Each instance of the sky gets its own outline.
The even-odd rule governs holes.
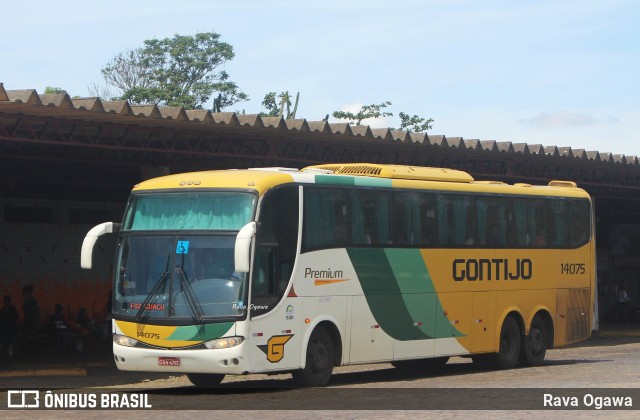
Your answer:
[[[233,105],[224,111],[263,112],[262,99],[269,91],[301,93],[296,117],[316,121],[337,110],[357,110],[363,105],[393,102],[387,109],[395,116],[365,122],[374,127],[399,127],[399,112],[434,119],[430,133],[469,139],[491,140],[565,147],[640,156],[640,2],[633,0],[387,0],[310,1],[114,0],[105,2],[66,0],[4,3],[0,28],[0,79],[6,90],[35,89],[42,94],[47,86],[64,88],[71,96],[90,96],[89,86],[103,83],[100,69],[117,54],[143,46],[144,40],[213,31],[234,48],[235,58],[223,67],[251,100]]]

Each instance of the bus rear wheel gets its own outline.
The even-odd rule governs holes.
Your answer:
[[[519,361],[521,345],[522,341],[521,336],[520,329],[516,321],[513,317],[509,316],[504,321],[501,329],[499,350],[498,353],[492,355],[492,365],[497,368],[502,369],[509,369],[515,367]]]
[[[547,335],[546,326],[541,317],[536,315],[532,321],[528,335],[524,336],[522,340],[522,347],[520,357],[520,363],[525,366],[539,366],[544,360],[547,348]]]
[[[293,378],[297,385],[305,387],[316,387],[325,385],[330,381],[335,360],[335,355],[333,341],[326,329],[320,327],[313,332],[309,340],[307,347],[305,368],[292,372]]]
[[[192,373],[188,373],[187,376],[191,383],[200,388],[208,388],[215,387],[221,383],[225,376],[224,374],[212,374]]]

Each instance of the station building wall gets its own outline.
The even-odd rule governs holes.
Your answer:
[[[62,305],[69,320],[73,319],[81,307],[86,308],[93,319],[100,322],[105,314],[105,307],[111,286],[116,235],[105,235],[98,240],[94,249],[93,270],[80,269],[80,250],[85,234],[96,224],[107,221],[120,221],[124,203],[100,203],[69,201],[27,200],[11,199],[0,205],[0,289],[0,296],[10,295],[22,318],[22,288],[26,285],[34,285],[33,296],[38,300],[42,314],[42,323],[47,323],[57,303]]]

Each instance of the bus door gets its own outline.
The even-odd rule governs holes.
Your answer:
[[[290,272],[282,269],[279,258],[278,248],[275,244],[263,243],[256,244],[254,260],[254,270],[252,275],[251,296],[249,311],[250,318],[249,327],[251,368],[255,371],[284,370],[299,367],[299,349],[301,341],[301,325],[300,316],[302,312],[301,299],[294,299],[283,297],[287,285]]]
[[[251,366],[253,370],[265,371],[290,369],[300,367],[300,350],[302,339],[302,299],[287,297],[287,290],[292,274],[296,253],[298,225],[298,190],[296,186],[287,185],[267,192],[261,204],[259,219],[259,229],[255,237],[255,244],[251,282],[249,309],[249,331]]]

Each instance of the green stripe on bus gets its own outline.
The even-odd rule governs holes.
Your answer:
[[[384,331],[393,338],[400,341],[463,336],[445,316],[426,265],[419,250],[413,249],[348,248],[347,251],[358,276],[362,288],[373,315]]]
[[[416,323],[422,323],[418,326],[423,332],[431,337],[441,338],[463,336],[451,323],[443,313],[442,306],[438,297],[426,264],[419,249],[387,248],[385,253],[396,278],[408,311]]]
[[[202,325],[180,326],[168,337],[168,340],[195,341],[207,341],[222,337],[226,333],[230,330],[234,323],[232,322],[225,322],[223,323],[206,324]]]
[[[413,324],[425,334],[430,337],[437,337],[438,330],[434,321],[435,315],[436,299],[435,290],[428,271],[419,250],[415,249],[385,249],[385,254],[389,262],[398,286],[406,308],[411,317]]]
[[[346,176],[322,175],[315,175],[315,184],[321,184],[340,185],[351,186],[355,185],[354,178]]]
[[[385,333],[397,340],[402,341],[433,338],[416,326],[403,298],[397,281],[383,248],[348,248],[347,251],[358,276],[368,304],[376,321]]]
[[[390,179],[370,177],[359,177],[355,179],[355,186],[376,187],[381,187],[392,188],[392,180]]]
[[[315,183],[318,184],[337,185],[348,186],[382,187],[386,187],[388,188],[392,187],[392,179],[387,179],[371,177],[355,177],[347,176],[325,175],[315,175]]]

